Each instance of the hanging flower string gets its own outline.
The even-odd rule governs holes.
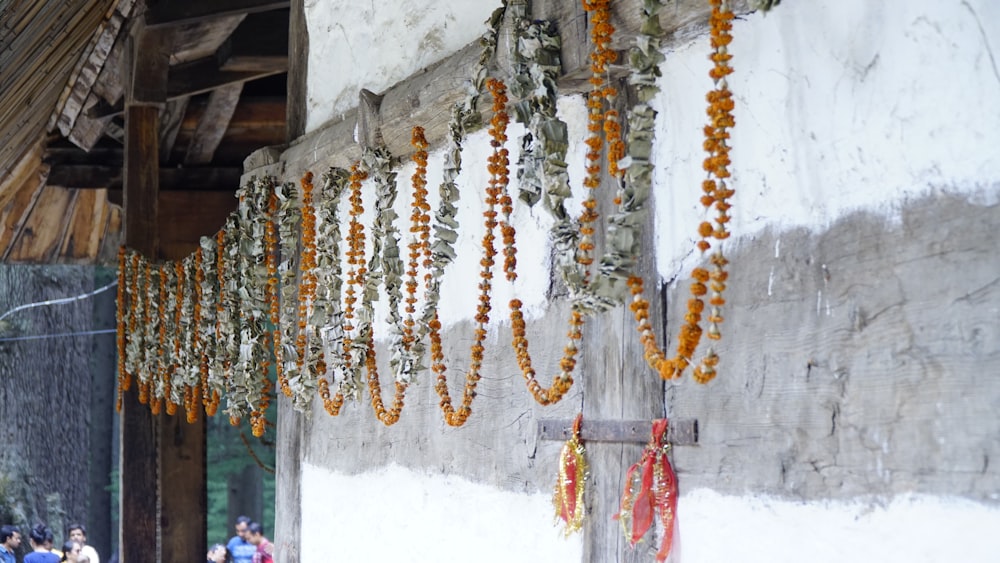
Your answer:
[[[128,278],[128,272],[126,268],[126,246],[120,246],[118,254],[118,281],[116,299],[116,340],[118,363],[117,377],[118,383],[116,406],[116,411],[120,413],[122,404],[122,395],[126,386],[126,331],[127,317],[125,296],[127,292]]]
[[[586,450],[580,435],[582,414],[578,414],[573,423],[572,436],[562,447],[559,455],[558,476],[553,497],[553,502],[556,513],[556,522],[563,522],[563,530],[566,537],[582,529],[585,507],[584,499],[585,485],[588,475],[588,468],[585,456]]]
[[[652,526],[654,519],[658,513],[664,533],[659,550],[656,555],[656,561],[666,561],[671,552],[675,533],[678,495],[677,478],[668,458],[670,446],[665,440],[668,423],[667,419],[658,419],[653,421],[651,439],[643,451],[641,459],[630,467],[626,472],[625,485],[619,511],[613,518],[621,523],[627,541],[633,549]]]
[[[708,337],[714,341],[722,338],[718,326],[722,321],[721,308],[725,301],[722,295],[728,275],[725,268],[728,262],[722,251],[721,241],[729,237],[726,225],[730,219],[728,212],[731,207],[727,200],[736,192],[726,183],[730,176],[729,131],[735,123],[732,114],[734,102],[725,77],[732,73],[728,46],[732,40],[731,32],[733,15],[727,0],[709,0],[712,10],[710,17],[710,35],[713,51],[710,57],[714,64],[709,74],[715,83],[715,88],[707,94],[709,123],[704,129],[705,138],[704,147],[708,155],[702,164],[708,176],[702,183],[703,193],[700,201],[706,208],[715,207],[717,214],[714,225],[706,220],[697,227],[700,238],[697,244],[699,250],[706,253],[711,247],[711,238],[721,242],[710,257],[711,271],[697,266],[692,272],[693,282],[690,287],[692,297],[688,302],[688,311],[678,337],[677,355],[669,361],[668,378],[679,377],[691,363],[703,332],[701,321],[705,306],[703,298],[711,287]],[[715,377],[719,358],[711,346],[706,354],[694,371],[694,381],[704,384]]]
[[[505,185],[508,180],[507,153],[503,146],[507,139],[506,129],[510,119],[505,110],[507,101],[506,88],[502,81],[492,78],[487,81],[487,87],[493,97],[493,115],[489,129],[493,150],[489,160],[490,179],[486,190],[485,233],[482,240],[483,254],[480,263],[480,291],[470,365],[467,372],[462,401],[458,409],[454,408],[448,389],[440,331],[441,325],[436,313],[430,325],[432,371],[437,375],[435,389],[440,399],[440,405],[447,423],[452,426],[463,426],[471,412],[471,405],[476,395],[475,390],[481,377],[480,372],[482,366],[485,340],[491,307],[492,271],[496,254],[494,233],[498,223],[496,207],[502,190],[501,183]]]

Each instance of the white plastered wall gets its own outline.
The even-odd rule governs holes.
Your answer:
[[[862,210],[883,214],[889,222],[906,201],[946,189],[980,205],[995,204],[1000,196],[1000,74],[992,51],[1000,46],[1000,4],[989,0],[819,0],[810,2],[787,0],[768,15],[752,14],[735,23],[731,85],[737,100],[733,155],[736,184],[732,245],[747,241],[763,229],[811,228],[818,233],[849,211]],[[432,561],[475,553],[479,561],[581,561],[581,539],[564,540],[551,525],[548,489],[522,494],[394,466],[347,476],[309,462],[302,464],[302,561],[322,561],[339,544],[344,561]],[[918,496],[848,502],[793,502],[754,495],[721,496],[709,490],[683,490],[680,505],[680,560],[687,562],[879,561],[885,562],[993,561],[1000,552],[1000,509],[955,497]],[[306,3],[310,38],[308,127],[312,129],[353,105],[360,86],[379,91],[475,39],[493,3],[389,0],[377,3]],[[662,278],[684,277],[692,264],[693,233],[703,214],[697,200],[701,177],[701,132],[708,81],[707,41],[703,39],[667,53],[658,108],[656,193],[657,261]],[[481,132],[470,141],[463,181],[461,258],[446,272],[445,292],[469,297],[451,301],[443,314],[446,323],[469,317],[474,308],[482,208],[478,188],[485,185],[486,137]],[[534,315],[544,314],[545,260],[521,258],[536,267],[512,289],[498,282],[496,300],[516,293],[529,304]],[[583,108],[580,99],[565,99],[560,108],[576,142],[570,170],[577,192],[582,174]],[[549,222],[542,212],[519,208],[515,214],[522,240],[542,241]],[[431,158],[431,187],[440,180],[440,154]],[[393,499],[409,499],[398,517],[386,513]],[[544,245],[521,244],[521,250],[546,255]],[[527,529],[531,551],[516,551]],[[400,195],[400,216],[405,217],[409,197]],[[401,185],[413,170],[408,167],[400,173]]]

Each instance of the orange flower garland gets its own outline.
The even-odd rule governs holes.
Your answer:
[[[431,267],[430,239],[430,206],[427,200],[426,178],[428,153],[428,144],[422,127],[417,126],[412,129],[411,144],[417,149],[411,159],[417,166],[411,178],[413,189],[413,196],[410,231],[413,237],[408,245],[409,252],[408,257],[405,305],[406,318],[403,322],[402,347],[410,351],[416,339],[414,335],[416,304],[418,265],[422,265],[425,270]],[[372,407],[379,421],[388,426],[398,422],[404,403],[408,382],[395,380],[395,392],[392,406],[386,410],[381,394],[381,386],[377,369],[374,339],[369,333],[366,360],[367,378]],[[430,280],[431,275],[428,271],[424,276],[425,286]],[[422,264],[418,261],[423,256]]]
[[[727,0],[709,0],[712,10],[710,19],[712,54],[710,58],[715,63],[709,74],[715,83],[715,88],[707,94],[709,123],[704,129],[706,139],[703,145],[708,155],[702,164],[709,177],[702,183],[703,193],[701,201],[705,207],[715,206],[717,212],[716,225],[703,221],[698,228],[700,239],[696,245],[703,253],[711,248],[710,237],[720,241],[730,237],[725,225],[731,220],[727,212],[731,207],[727,200],[736,192],[725,183],[730,174],[728,168],[731,163],[727,141],[730,137],[729,130],[735,123],[732,113],[734,102],[725,77],[733,72],[729,62],[732,58],[727,49],[732,40],[731,34],[733,14]],[[711,290],[708,338],[715,340],[722,338],[718,326],[723,320],[720,307],[726,303],[722,295],[728,275],[724,267],[729,263],[719,247],[711,256],[712,272],[700,267],[692,271],[694,282],[690,285],[692,297],[688,302],[688,311],[678,339],[677,355],[669,361],[669,377],[679,377],[690,364],[703,332],[700,324],[705,304],[703,298]],[[711,347],[692,374],[696,382],[704,384],[715,377],[719,358]]]
[[[277,260],[277,232],[276,217],[278,206],[278,197],[276,191],[272,190],[268,199],[268,216],[265,227],[265,263],[268,276],[265,291],[265,300],[269,310],[271,322],[274,328],[272,337],[276,374],[280,389],[286,397],[291,397],[292,393],[287,377],[284,372],[283,353],[281,334],[278,269]]]
[[[216,235],[216,269],[219,289],[216,307],[216,329],[215,333],[216,343],[216,355],[223,355],[223,369],[226,373],[229,368],[229,360],[225,355],[225,343],[223,339],[222,330],[223,315],[227,298],[225,274],[225,254],[226,248],[225,244],[226,230],[221,228]],[[206,414],[213,417],[217,411],[221,398],[217,390],[210,388],[208,381],[208,374],[203,371],[202,390],[202,399]]]
[[[150,386],[151,380],[156,368],[154,364],[155,358],[149,358],[148,344],[152,342],[151,324],[151,310],[155,305],[152,292],[153,291],[151,279],[152,276],[151,265],[148,261],[144,261],[144,269],[142,294],[146,297],[145,301],[147,303],[143,309],[143,326],[146,332],[145,337],[147,345],[143,352],[142,372],[147,374],[146,380],[140,377],[139,386],[139,394],[138,399],[141,404],[147,404],[149,401]]]
[[[200,244],[194,255],[194,296],[191,326],[193,347],[191,351],[193,357],[198,363],[199,376],[207,368],[207,364],[203,359],[201,351],[203,345],[199,337],[199,322],[202,306],[202,291],[201,284],[204,279],[204,273],[202,268],[203,254]],[[201,390],[201,384],[199,383],[193,387],[186,385],[184,391],[184,403],[187,423],[193,423],[197,420]]]
[[[484,213],[486,232],[482,238],[483,256],[481,260],[479,307],[475,319],[477,326],[471,351],[471,362],[467,372],[462,401],[458,409],[454,408],[447,386],[446,370],[440,333],[441,324],[436,313],[429,324],[430,332],[432,369],[436,375],[435,389],[440,399],[439,405],[444,413],[446,422],[452,426],[463,426],[471,412],[471,405],[476,395],[475,390],[479,381],[484,349],[483,345],[491,307],[492,269],[497,252],[494,246],[495,236],[494,232],[498,224],[496,208],[502,191],[501,183],[506,184],[509,179],[505,170],[506,152],[502,150],[507,139],[506,130],[510,118],[506,112],[507,97],[506,87],[502,81],[492,78],[487,81],[487,87],[493,97],[493,114],[489,129],[493,151],[489,159],[490,180],[486,192],[487,209]]]
[[[354,306],[357,301],[355,285],[360,285],[366,270],[364,263],[364,227],[357,219],[364,211],[361,195],[362,182],[368,178],[367,172],[361,169],[357,162],[350,168],[350,184],[351,194],[349,198],[351,205],[350,214],[351,218],[347,240],[348,248],[347,255],[349,268],[344,299],[344,333],[343,342],[344,378],[348,378],[354,370],[354,360],[351,350],[353,337],[348,333],[354,331]],[[338,415],[344,402],[344,394],[339,391],[331,398],[329,384],[325,377],[321,377],[318,382],[319,390],[326,411],[333,416]]]
[[[588,130],[590,134],[586,141],[588,147],[586,171],[587,175],[582,184],[588,189],[588,196],[583,203],[584,210],[579,219],[581,236],[578,245],[579,251],[577,262],[584,266],[590,266],[593,262],[594,241],[593,236],[595,231],[593,225],[599,216],[596,211],[597,203],[593,193],[600,185],[600,155],[603,143],[601,132],[606,127],[601,123],[607,119],[610,122],[617,119],[617,111],[608,116],[603,110],[603,99],[610,96],[612,99],[617,93],[614,88],[605,86],[605,77],[608,65],[616,61],[617,53],[609,48],[614,29],[610,21],[610,0],[582,0],[583,8],[591,14],[591,36],[595,51],[590,54],[592,75],[590,79],[592,89],[587,101],[588,111]],[[618,132],[618,138],[620,143],[620,128],[615,120],[613,125],[608,125],[607,129]],[[617,162],[621,155],[614,162],[614,175],[618,175]],[[585,283],[589,278],[589,271],[584,274]],[[609,162],[613,151],[609,151]],[[615,150],[621,150],[617,144]]]
[[[166,323],[168,313],[167,308],[167,264],[162,264],[159,268],[159,294],[158,315],[159,319],[158,330],[158,346],[157,371],[159,378],[163,383],[165,389],[169,388],[169,376],[165,348],[167,332]],[[151,412],[155,415],[159,414],[162,408],[163,394],[154,388],[150,404]]]

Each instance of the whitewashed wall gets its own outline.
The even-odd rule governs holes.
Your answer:
[[[733,88],[737,101],[733,156],[736,187],[730,248],[748,247],[764,231],[775,233],[774,256],[781,256],[781,233],[804,228],[819,235],[850,212],[867,211],[892,224],[912,201],[948,193],[976,206],[996,206],[1000,197],[1000,75],[992,49],[1000,47],[1000,4],[991,0],[787,0],[768,15],[752,14],[735,23]],[[475,552],[479,561],[581,561],[580,537],[564,540],[551,525],[548,484],[536,484],[536,490],[513,492],[494,483],[475,484],[449,473],[389,466],[348,474],[326,465],[315,435],[302,464],[301,561],[320,561],[331,555],[331,545],[342,545],[344,561],[434,561]],[[846,500],[832,488],[829,499],[797,502],[754,492],[720,495],[709,488],[685,488],[681,470],[680,560],[686,563],[834,561],[907,562],[994,561],[1000,550],[1000,496],[987,505],[948,495],[859,496]],[[353,105],[359,87],[379,91],[475,39],[493,3],[394,0],[375,3],[307,2],[310,39],[308,124],[311,130]],[[659,108],[656,186],[657,262],[662,279],[684,279],[693,263],[693,234],[700,219],[701,137],[708,80],[707,38],[667,53]],[[450,298],[442,315],[450,325],[470,318],[474,310],[481,218],[481,187],[485,185],[486,136],[479,132],[469,144],[463,186],[461,258],[448,270],[444,290]],[[515,294],[528,303],[535,318],[544,315],[549,277],[544,240],[547,217],[523,208],[516,211],[524,276],[515,289],[498,282],[495,303]],[[584,138],[583,101],[567,97],[559,107],[577,142]],[[582,146],[576,142],[570,169],[577,192],[582,174]],[[841,314],[843,305],[819,295],[816,312]],[[395,498],[407,499],[398,522],[383,509]],[[440,154],[431,158],[431,187],[440,180]],[[401,217],[407,217],[408,197],[400,197]],[[769,284],[759,299],[776,299]],[[403,184],[413,169],[400,173]]]

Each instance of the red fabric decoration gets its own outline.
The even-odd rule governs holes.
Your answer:
[[[670,446],[664,442],[668,423],[667,419],[653,420],[651,440],[644,449],[641,459],[630,467],[626,474],[625,485],[619,511],[613,518],[621,522],[626,538],[633,548],[651,527],[657,512],[664,529],[664,536],[656,556],[656,561],[664,561],[669,557],[673,544],[677,505],[677,479],[668,457]]]

